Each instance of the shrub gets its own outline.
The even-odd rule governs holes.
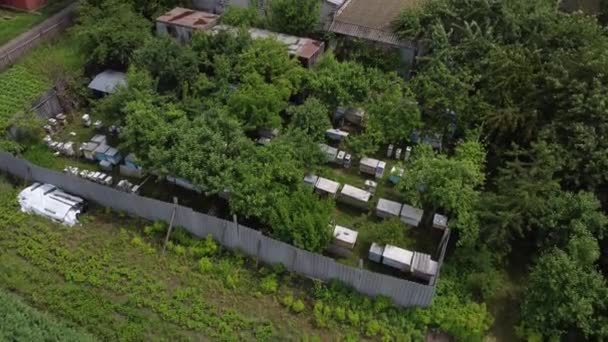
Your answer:
[[[366,324],[365,329],[365,334],[370,337],[376,336],[381,330],[382,329],[381,325],[378,321],[374,319],[375,320],[371,320]]]
[[[300,299],[299,299],[295,301],[291,307],[292,311],[296,313],[300,313],[304,311],[305,307],[305,306],[304,302]]]
[[[293,305],[294,300],[293,295],[290,294],[284,297],[283,298],[281,302],[283,305],[289,308]]]
[[[131,240],[131,244],[144,252],[148,254],[152,254],[156,251],[154,247],[151,246],[140,237],[136,236]]]
[[[167,227],[165,223],[161,221],[157,221],[152,224],[144,227],[144,233],[149,236],[154,236],[162,234],[160,233],[165,233],[167,229]]]
[[[315,320],[315,324],[320,327],[328,327],[331,317],[331,307],[330,307],[322,302],[321,301],[317,301],[313,309],[313,313]]]
[[[278,288],[278,283],[275,275],[270,275],[263,278],[260,285],[262,292],[268,294],[272,293],[276,293]]]
[[[174,252],[175,253],[180,256],[184,256],[186,253],[186,248],[183,246],[178,244],[177,246],[176,244],[173,250]]]
[[[348,320],[352,326],[358,326],[360,322],[360,316],[358,312],[352,310],[348,310],[347,312],[347,316]]]
[[[334,311],[334,315],[337,321],[342,322],[346,319],[346,310],[342,307],[337,307]]]
[[[201,272],[204,273],[208,273],[212,271],[213,269],[213,265],[211,261],[208,257],[201,257],[198,263],[198,267]]]

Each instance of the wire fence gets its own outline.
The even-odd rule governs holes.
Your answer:
[[[211,234],[214,239],[230,250],[238,250],[266,264],[283,264],[288,270],[310,278],[326,281],[337,280],[368,296],[375,297],[381,295],[391,298],[395,304],[404,307],[426,307],[431,305],[435,292],[436,277],[427,285],[341,264],[328,257],[306,251],[268,237],[255,230],[233,221],[229,221],[194,211],[189,207],[177,206],[174,224],[183,228],[197,237],[203,238]],[[0,153],[0,170],[29,182],[35,181],[52,184],[68,192],[104,206],[139,217],[154,221],[163,221],[168,223],[171,219],[175,205],[154,199],[119,191],[109,187],[90,182],[80,178],[39,167],[6,153]],[[440,258],[438,267],[440,268],[449,236],[447,229],[440,247]]]
[[[77,5],[75,2],[58,13],[26,32],[20,35],[0,48],[0,72],[19,60],[19,58],[41,43],[55,37],[65,29],[73,24]]]

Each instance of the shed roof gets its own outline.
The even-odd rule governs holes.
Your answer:
[[[391,245],[386,245],[383,252],[383,258],[395,261],[410,267],[414,252]]]
[[[159,17],[155,21],[171,25],[176,25],[196,29],[206,29],[213,26],[219,20],[219,16],[211,13],[184,8],[177,7]]]
[[[423,213],[423,209],[416,208],[407,204],[404,204],[402,208],[400,216],[403,217],[407,217],[412,219],[416,221],[418,221],[422,220]]]
[[[358,236],[358,232],[342,226],[336,225],[334,231],[334,238],[340,241],[344,242],[348,244],[353,245],[355,244]]]
[[[364,165],[364,166],[372,168],[376,168],[378,165],[380,161],[376,159],[372,158],[365,157],[360,160],[360,165]]]
[[[273,38],[280,42],[286,46],[290,55],[308,59],[312,58],[317,52],[324,50],[324,43],[313,39],[300,37],[279,33],[257,28],[251,28],[247,31],[252,39],[256,39]],[[216,25],[211,31],[215,33],[223,31],[236,32],[237,28],[227,25]]]
[[[122,72],[111,70],[106,70],[101,73],[95,76],[95,78],[89,83],[88,88],[98,91],[106,93],[114,93],[119,86],[127,84],[126,78],[126,74]]]
[[[388,200],[383,198],[380,198],[377,205],[377,210],[380,210],[384,212],[389,213],[395,216],[399,216],[401,212],[402,204],[397,202]]]
[[[378,42],[399,46],[408,46],[409,44],[401,40],[393,30],[391,26],[394,21],[402,11],[408,8],[414,8],[420,5],[424,0],[347,0],[337,12],[329,29],[332,32]]]
[[[340,186],[340,183],[321,177],[319,177],[315,186],[316,188],[328,193],[335,194],[338,190]]]
[[[363,202],[368,202],[370,199],[372,195],[370,192],[346,184],[343,188],[340,195],[349,197],[354,198]]]
[[[105,154],[110,148],[110,146],[103,144],[101,145],[99,145],[94,151],[97,153],[101,153]]]

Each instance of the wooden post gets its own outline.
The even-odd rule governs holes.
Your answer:
[[[162,253],[164,255],[173,227],[173,224],[178,204],[178,199],[179,198],[175,197],[173,198],[174,206],[170,223],[164,242]]]

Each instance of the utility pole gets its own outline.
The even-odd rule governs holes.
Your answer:
[[[172,232],[174,219],[176,214],[176,212],[178,205],[178,199],[179,198],[175,197],[173,198],[174,206],[169,227],[164,242],[162,253],[164,255],[170,236]]]

